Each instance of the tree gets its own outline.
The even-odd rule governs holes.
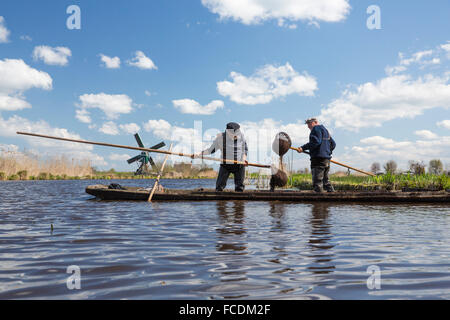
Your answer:
[[[386,173],[395,174],[395,173],[397,169],[397,165],[395,161],[393,160],[389,160],[384,166],[384,168]]]
[[[429,162],[429,173],[432,174],[439,175],[443,173],[443,165],[440,159],[434,159]]]
[[[371,172],[375,174],[376,174],[381,171],[381,167],[379,163],[377,162],[376,162],[372,164],[371,167]]]
[[[411,160],[408,162],[409,166],[409,171],[415,173],[413,174],[418,175],[425,174],[425,165],[423,162],[413,161],[415,160]]]

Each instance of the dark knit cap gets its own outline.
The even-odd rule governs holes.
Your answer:
[[[236,123],[232,122],[231,122],[226,125],[226,129],[231,129],[236,130],[240,129],[240,125]]]

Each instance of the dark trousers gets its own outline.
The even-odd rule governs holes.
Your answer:
[[[314,191],[318,192],[322,192],[325,190],[329,192],[333,192],[334,190],[329,180],[330,160],[323,158],[311,158],[311,168],[313,184]]]
[[[216,183],[216,191],[223,191],[226,186],[229,176],[232,172],[234,175],[235,191],[243,192],[245,188],[244,184],[245,174],[245,166],[241,165],[231,164],[221,164]]]

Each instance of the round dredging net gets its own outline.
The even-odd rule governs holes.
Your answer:
[[[272,145],[272,149],[276,154],[280,156],[280,164],[279,169],[272,165],[272,175],[270,181],[270,187],[271,191],[274,191],[276,187],[280,188],[286,186],[288,179],[288,174],[284,171],[283,160],[283,156],[289,151],[291,146],[292,146],[292,142],[288,134],[284,132],[281,132],[276,135]]]
[[[279,188],[286,186],[286,185],[288,181],[288,176],[285,171],[272,167],[272,173],[270,181],[270,190],[273,191],[274,191],[276,187],[280,187]]]
[[[288,134],[284,132],[281,132],[276,135],[272,145],[272,150],[278,155],[282,158],[290,149],[291,145],[292,147],[292,142]]]

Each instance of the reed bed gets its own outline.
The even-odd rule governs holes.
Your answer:
[[[64,179],[68,177],[82,177],[92,175],[93,171],[91,163],[89,160],[82,160],[70,158],[63,155],[48,157],[44,157],[28,152],[13,152],[9,151],[0,153],[0,180],[33,180]]]
[[[98,171],[93,168],[89,160],[81,160],[73,159],[63,155],[50,157],[41,157],[30,152],[0,151],[0,180],[57,180],[90,179],[107,180],[116,179],[154,179],[156,172],[145,176],[137,176],[132,172],[118,172],[113,169],[106,171]],[[183,179],[187,178],[194,179],[201,179],[216,178],[216,173],[213,169],[206,166],[192,166],[189,164],[180,163],[182,164],[168,165],[166,166],[163,178]],[[156,166],[161,167],[160,162]]]
[[[399,191],[431,191],[450,190],[450,177],[445,174],[440,175],[426,174],[417,175],[409,174],[404,175],[388,174],[390,173],[374,177],[355,176],[349,175],[351,176],[340,177],[331,175],[330,180],[335,189],[341,191],[369,191],[376,190]],[[311,174],[293,174],[289,180],[289,187],[297,188],[301,190],[312,190],[312,179]]]

